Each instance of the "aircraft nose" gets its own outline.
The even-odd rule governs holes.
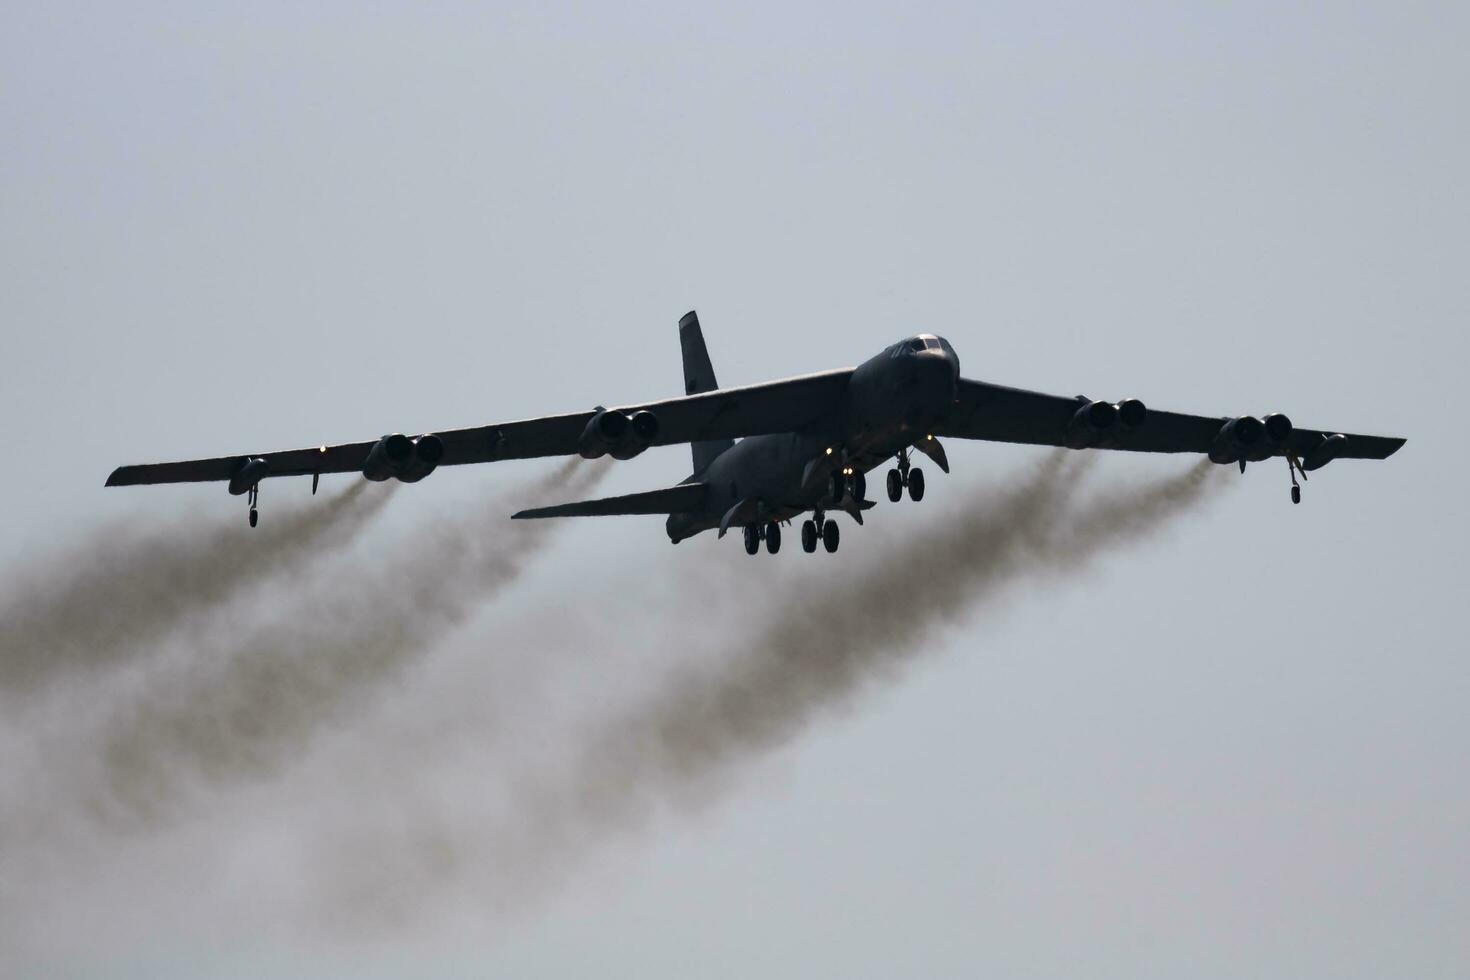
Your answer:
[[[946,390],[952,395],[956,389],[959,376],[958,359],[948,351],[940,349],[930,349],[913,354],[918,374],[926,388]]]

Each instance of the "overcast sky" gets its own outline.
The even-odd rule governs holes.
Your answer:
[[[0,10],[0,413],[8,422],[0,567],[12,595],[101,549],[125,519],[151,536],[244,525],[245,505],[218,486],[102,489],[113,466],[432,430],[679,393],[678,317],[696,307],[724,385],[856,363],[907,333],[943,333],[972,378],[1214,415],[1285,411],[1302,426],[1409,437],[1389,463],[1334,462],[1292,508],[1281,463],[1210,474],[1224,486],[1157,536],[1106,554],[1077,574],[1020,579],[936,634],[915,630],[895,668],[719,773],[574,833],[565,855],[517,854],[487,827],[517,828],[525,787],[691,662],[738,656],[773,615],[962,513],[1045,456],[1031,448],[954,443],[923,504],[880,505],[835,555],[745,558],[737,538],[668,544],[659,518],[567,522],[529,551],[523,575],[425,614],[412,659],[355,689],[241,779],[206,779],[160,830],[81,829],[59,850],[18,835],[0,842],[0,966],[94,976],[808,976],[1455,977],[1470,965],[1470,744],[1463,381],[1469,301],[1470,9],[1461,4],[747,4],[718,15],[691,4],[42,5]],[[147,702],[208,703],[186,665],[332,582],[341,586],[326,623],[346,630],[361,569],[410,569],[440,534],[498,544],[513,497],[538,490],[550,463],[448,470],[397,492],[358,543],[243,601],[201,632],[164,641],[163,665],[11,704],[1,730],[10,808],[57,793],[56,819],[84,826],[86,724]],[[688,475],[688,451],[669,447],[612,467],[595,493],[663,487]],[[1180,473],[1181,460],[1106,458],[1079,493]],[[306,481],[267,483],[261,530],[306,501]],[[444,856],[405,859],[431,823]]]

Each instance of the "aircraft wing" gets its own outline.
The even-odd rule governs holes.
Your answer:
[[[626,416],[646,409],[658,419],[658,432],[649,444],[656,446],[795,430],[840,406],[852,369],[846,368],[744,387],[723,389],[660,401],[615,407]],[[361,471],[377,440],[273,452],[248,453],[176,462],[123,466],[113,471],[105,482],[107,486],[232,480],[248,460],[264,460],[262,476],[310,475]],[[445,449],[439,466],[578,454],[581,436],[596,412],[581,412],[436,432]]]
[[[1088,434],[1076,420],[1079,411],[1090,403],[1086,397],[1063,397],[961,378],[955,404],[948,420],[935,429],[935,434],[960,438],[1054,446],[1085,444]],[[1094,433],[1096,447],[1144,452],[1210,454],[1229,417],[1209,417],[1148,409],[1145,419],[1133,428],[1114,423],[1105,433]],[[1346,434],[1345,440],[1333,440],[1330,458],[1385,459],[1405,443],[1403,438]],[[1273,455],[1291,453],[1308,458],[1338,432],[1293,428],[1283,443],[1274,447]]]

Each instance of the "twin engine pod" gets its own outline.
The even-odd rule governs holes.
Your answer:
[[[1273,413],[1261,419],[1245,416],[1228,420],[1223,424],[1212,446],[1208,457],[1214,462],[1224,464],[1268,459],[1284,446],[1293,432],[1292,422],[1285,414]]]
[[[400,433],[394,433],[383,437],[375,444],[364,462],[362,472],[366,479],[378,482],[393,478],[406,483],[417,482],[431,473],[443,459],[444,447],[442,440],[437,435],[427,434],[412,438]]]
[[[1094,448],[1110,444],[1120,434],[1139,427],[1146,421],[1148,413],[1146,406],[1141,400],[1129,398],[1114,404],[1103,401],[1086,401],[1076,410],[1068,426],[1068,447],[1076,449]]]
[[[659,423],[656,414],[646,410],[640,410],[628,415],[599,407],[587,424],[579,440],[578,451],[583,458],[594,459],[610,454],[616,459],[626,460],[637,456],[652,444],[659,434]]]

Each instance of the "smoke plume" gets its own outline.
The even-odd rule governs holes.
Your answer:
[[[0,607],[0,690],[24,692],[45,685],[68,673],[92,670],[121,662],[158,640],[188,617],[204,612],[234,596],[243,586],[299,564],[312,555],[350,540],[383,506],[391,491],[359,480],[347,488],[306,505],[270,514],[256,530],[241,525],[200,527],[197,520],[182,521],[168,528],[115,525],[88,533],[61,558],[13,573],[19,581]]]
[[[524,908],[527,894],[555,882],[584,849],[641,822],[665,806],[703,803],[725,791],[744,763],[791,740],[820,718],[851,704],[864,689],[899,674],[930,648],[934,634],[977,615],[1011,588],[1081,573],[1112,548],[1144,540],[1200,503],[1210,486],[1208,461],[1170,478],[1089,491],[1087,499],[1073,502],[1091,455],[1050,453],[1032,472],[994,494],[917,528],[885,549],[843,566],[840,574],[755,577],[749,564],[738,562],[741,582],[726,586],[742,609],[757,613],[754,630],[737,630],[729,640],[574,737],[569,755],[512,776],[493,815],[478,811],[470,823],[457,807],[439,811],[417,798],[411,811],[345,835],[337,824],[330,839],[313,846],[322,892],[315,907],[346,928],[400,922],[438,889],[465,890],[506,911]],[[685,606],[711,601],[710,583],[695,575],[681,583]],[[670,638],[685,647],[691,636]]]
[[[973,615],[1019,582],[1076,574],[1109,549],[1146,538],[1198,503],[1209,486],[1207,461],[1174,478],[1102,491],[1083,504],[1070,505],[1080,466],[1056,452],[1043,461],[1031,476],[945,520],[933,522],[899,542],[889,553],[853,563],[840,580],[814,578],[800,589],[766,595],[759,629],[716,658],[716,667],[678,673],[587,741],[567,780],[540,786],[516,819],[514,852],[544,859],[593,829],[634,822],[642,812],[681,796],[701,797],[742,760],[785,743],[822,714],[849,703],[866,685],[891,677],[924,651],[934,633]]]
[[[492,499],[470,520],[454,519],[418,527],[385,553],[380,565],[345,570],[244,633],[202,640],[188,672],[159,681],[104,730],[98,749],[106,795],[101,807],[110,818],[148,823],[166,815],[189,784],[229,784],[269,774],[305,746],[312,733],[347,712],[365,692],[390,679],[452,631],[478,605],[512,583],[553,534],[558,521],[506,521],[509,511],[543,499],[554,488],[582,494],[602,478],[607,466],[573,459],[517,493]]]

